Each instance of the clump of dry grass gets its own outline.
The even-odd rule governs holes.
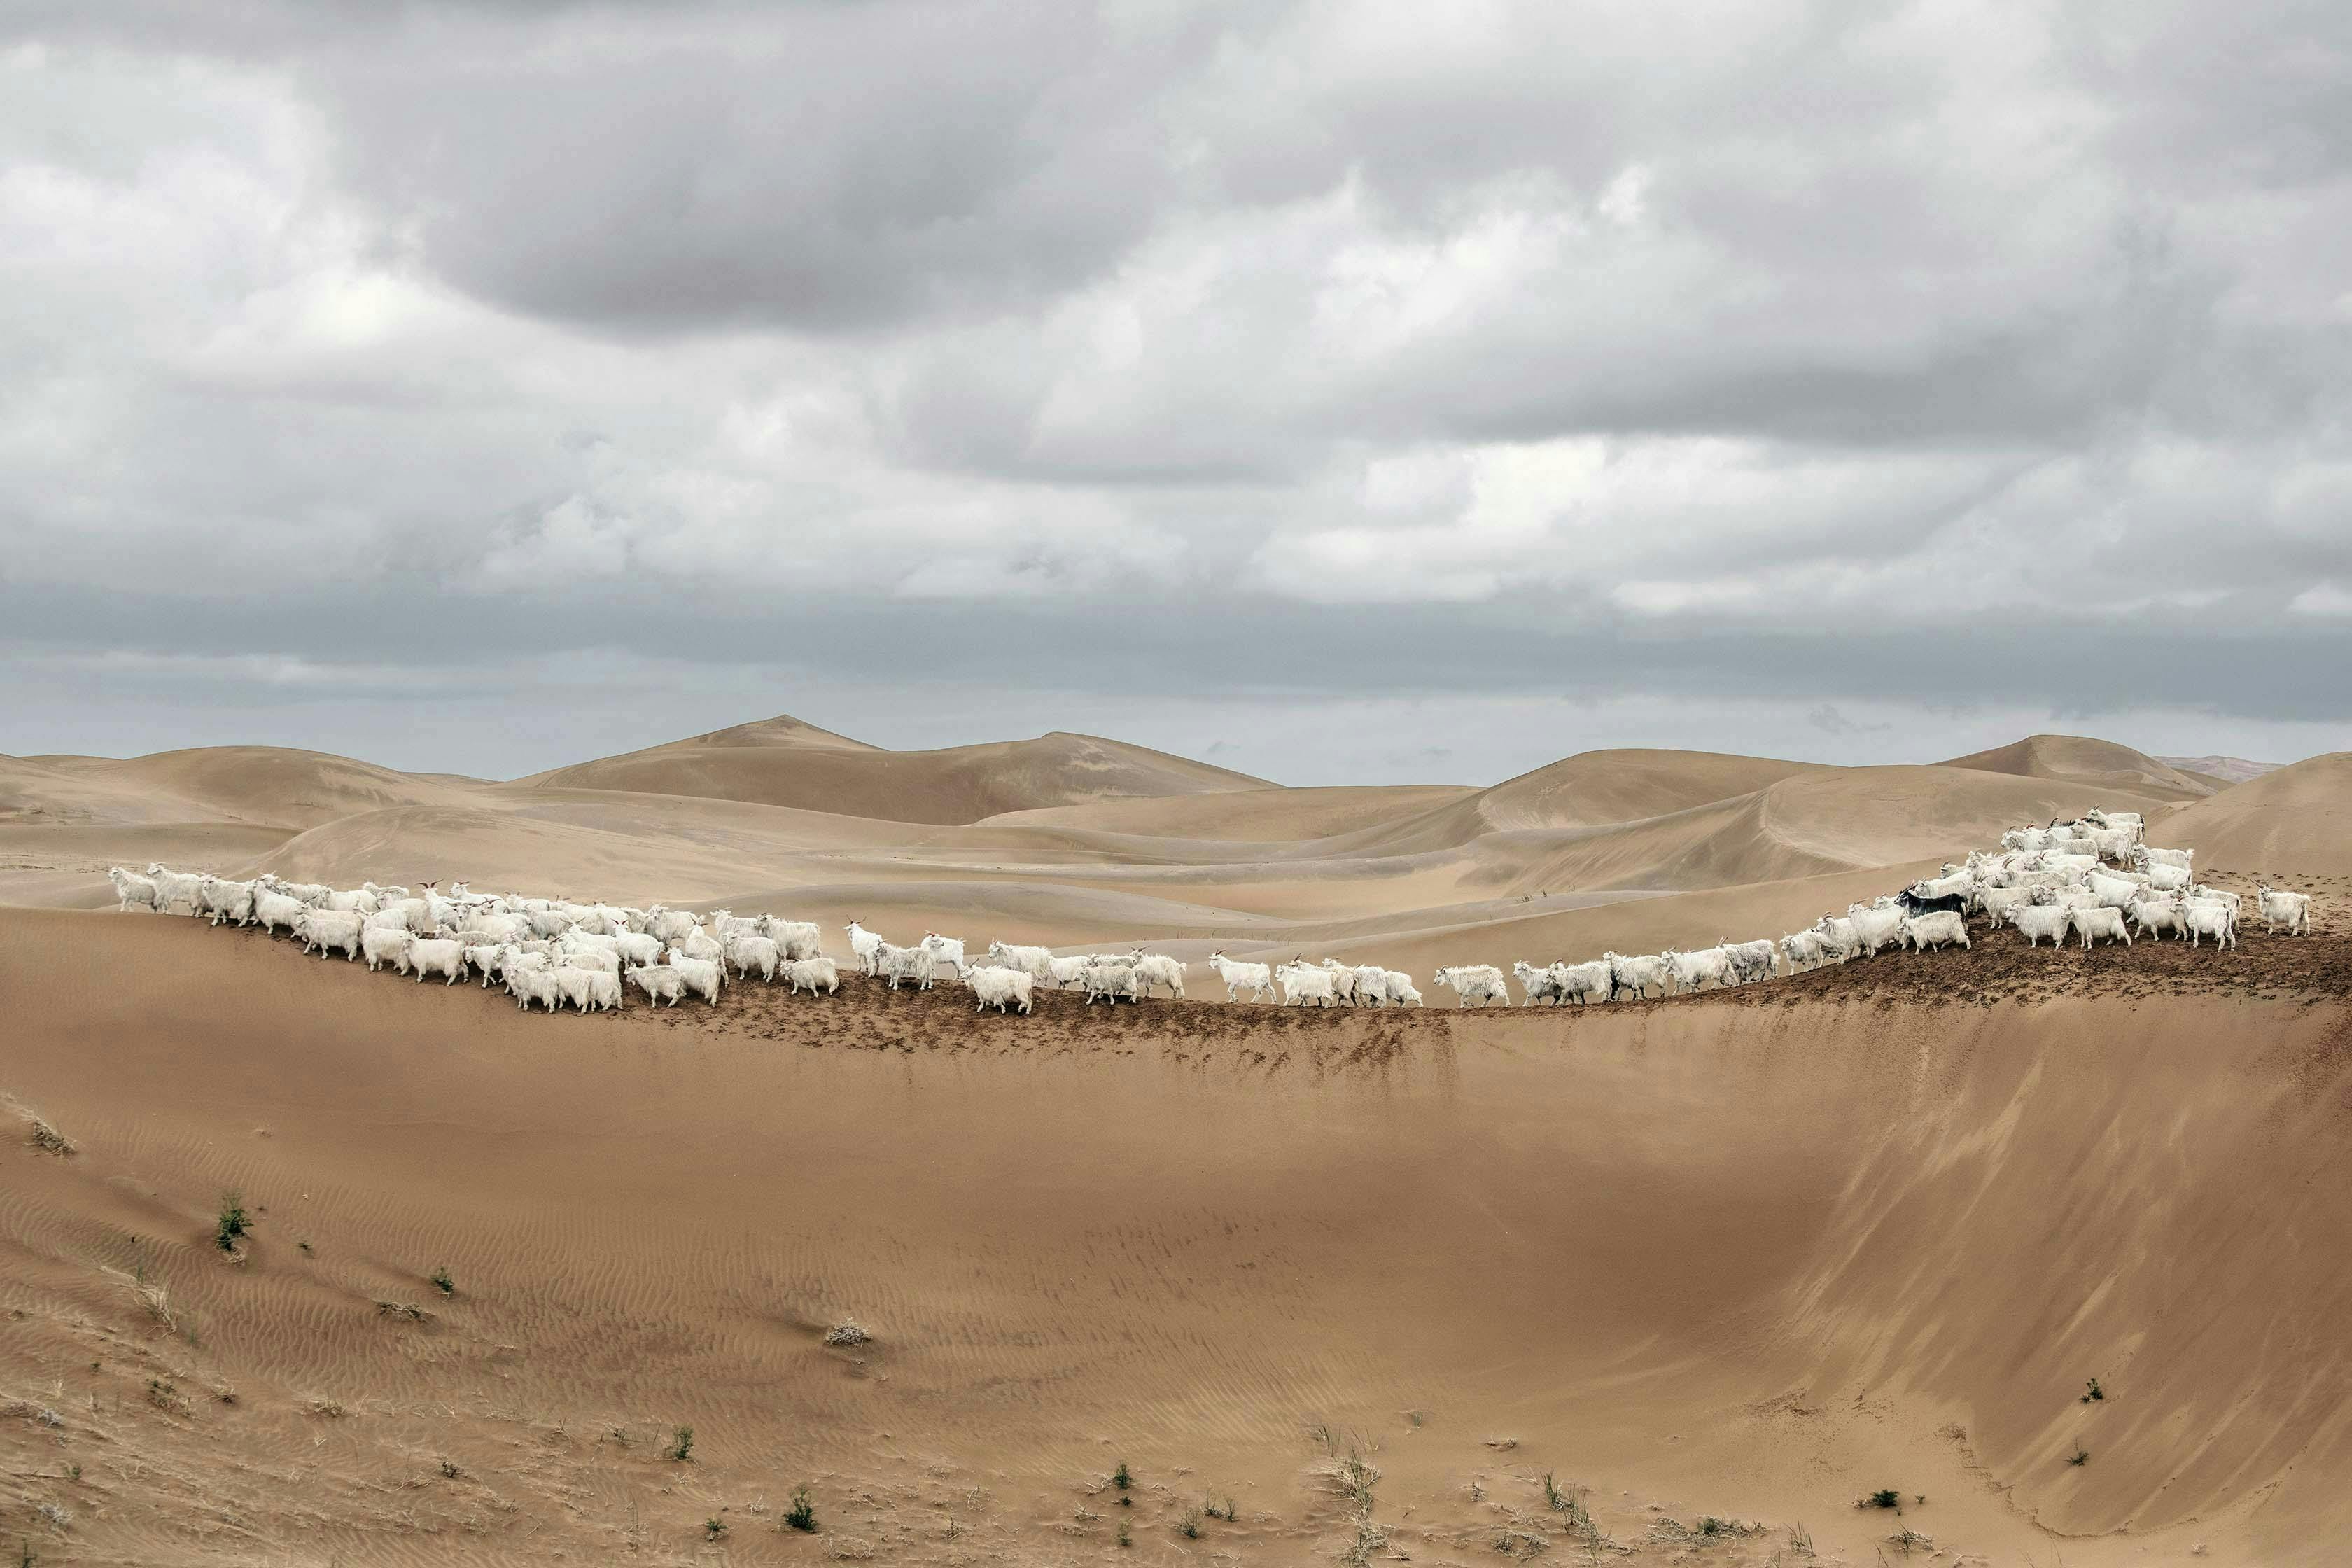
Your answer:
[[[823,1341],[826,1346],[844,1347],[861,1346],[871,1342],[872,1335],[853,1320],[845,1319],[825,1331]]]
[[[432,1312],[417,1304],[379,1299],[373,1302],[380,1315],[420,1322],[430,1321],[434,1316]]]
[[[1516,1524],[1505,1523],[1495,1526],[1490,1540],[1492,1549],[1502,1554],[1524,1561],[1530,1559],[1548,1550],[1551,1544],[1549,1538],[1538,1531]]]
[[[9,1110],[24,1121],[26,1142],[37,1151],[63,1157],[70,1156],[79,1152],[79,1145],[39,1114],[12,1099],[4,1101]]]

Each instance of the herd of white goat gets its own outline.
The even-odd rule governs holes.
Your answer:
[[[783,981],[793,994],[835,994],[840,979],[816,924],[769,915],[745,916],[470,892],[465,884],[338,889],[265,876],[241,882],[151,864],[143,874],[117,867],[110,873],[122,909],[145,908],[289,933],[312,951],[415,977],[503,984],[520,1008],[617,1009],[632,984],[656,1007],[694,995],[715,1006],[729,980]],[[2093,811],[2078,821],[2009,830],[1999,851],[1976,851],[1941,874],[1781,937],[1635,957],[1609,952],[1584,963],[1513,964],[1526,1004],[1582,1004],[1737,985],[1896,948],[1969,947],[1970,916],[2012,925],[2030,942],[2132,942],[2137,933],[2235,947],[2242,898],[2195,881],[2190,851],[2147,847],[2139,815]],[[962,940],[933,933],[900,947],[854,921],[845,930],[857,971],[899,987],[932,988],[943,965],[973,994],[975,1010],[1030,1012],[1037,987],[1083,991],[1087,1003],[1186,996],[1184,963],[1143,951],[1069,954],[993,941],[982,960],[968,958]],[[1423,1000],[1406,973],[1335,959],[1273,964],[1235,961],[1218,952],[1208,960],[1232,1000],[1278,1000],[1289,1005],[1412,1006]],[[1507,975],[1494,965],[1441,967],[1433,983],[1454,989],[1460,1006],[1512,1005]],[[2310,897],[2261,885],[2255,912],[2269,932],[2310,933]]]

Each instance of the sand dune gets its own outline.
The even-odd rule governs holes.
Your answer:
[[[1556,1013],[1304,1014],[1202,1002],[1105,1009],[1052,993],[1032,1018],[976,1017],[959,990],[893,994],[858,981],[824,1004],[742,985],[719,1008],[524,1018],[499,994],[415,984],[184,918],[0,910],[1,1088],[79,1142],[72,1157],[12,1148],[0,1194],[0,1509],[55,1562],[1071,1561],[1328,1562],[1355,1530],[1310,1427],[1370,1453],[1391,1557],[1792,1563],[1800,1521],[1826,1562],[1871,1563],[1906,1527],[1957,1562],[2153,1563],[2331,1563],[2352,1510],[2337,1320],[2352,1284],[2338,1173],[2352,1152],[2352,942],[2338,933],[2352,756],[2322,757],[2222,791],[2118,746],[2046,736],[1942,766],[1852,769],[1702,753],[1587,752],[1496,786],[1296,790],[1084,736],[897,754],[779,718],[503,784],[264,749],[0,762],[0,901],[110,907],[110,859],[772,910],[890,932],[1255,956],[1339,955],[1411,971],[1773,936],[1922,874],[2016,822],[2134,806],[2215,874],[2270,870],[2321,895],[2319,936],[2028,955],[2005,936],[1686,1001]],[[226,1187],[257,1221],[240,1263],[208,1240]],[[1583,1487],[1606,1547],[1544,1502],[1545,1472]],[[1709,1514],[1761,1527],[1709,1545],[1675,1532]],[[823,1529],[779,1531],[781,1505],[805,1482]],[[1239,1516],[1183,1535],[1185,1510],[1229,1494]],[[1899,1520],[1852,1500],[1884,1486],[1909,1498]],[[822,1342],[845,1316],[874,1331],[864,1347]],[[679,1425],[696,1428],[690,1464],[659,1457]],[[1125,1458],[1139,1483],[1123,1506],[1105,1479]]]
[[[1249,844],[1306,842],[1336,837],[1425,812],[1434,806],[1480,793],[1464,785],[1278,788],[1096,802],[1083,805],[1010,812],[985,818],[974,826],[984,827],[1068,829],[1144,838],[1170,838]]]
[[[2311,874],[2342,876],[2352,872],[2352,752],[2333,752],[2278,769],[2232,786],[2227,793],[2184,809],[2162,825],[2166,839],[2199,851],[2199,863],[2267,871],[2285,878]]]
[[[2172,799],[2200,798],[2216,793],[2217,782],[2195,776],[2130,748],[2105,742],[2071,736],[2036,735],[2007,746],[1949,760],[1945,766],[2064,781]]]
[[[86,757],[0,759],[0,821],[45,817],[70,821],[115,823],[216,822],[299,830],[362,811],[404,805],[457,804],[472,798],[474,786],[412,776],[349,758],[271,747],[219,747],[156,753],[125,760]]]
[[[747,991],[717,1011],[525,1019],[494,995],[404,983],[186,921],[0,910],[0,994],[28,998],[1,1086],[79,1144],[70,1158],[12,1147],[0,1195],[7,1516],[58,1562],[688,1561],[1120,1561],[1113,1532],[1128,1524],[1137,1557],[1279,1563],[1331,1559],[1354,1531],[1310,1427],[1360,1444],[1378,1471],[1370,1514],[1413,1561],[1478,1562],[1538,1536],[1558,1562],[1583,1554],[1541,1479],[1579,1486],[1628,1563],[1768,1563],[1801,1521],[1823,1560],[1870,1563],[1899,1525],[1961,1562],[2333,1563],[2350,1515],[2339,1315],[2352,1281],[2341,1171],[2352,1155],[2345,997],[2187,992],[2156,1007],[2101,991],[1943,999],[1927,956],[1822,974],[1796,1007],[1755,992],[1576,1015],[1310,1016],[1206,1005],[1091,1011],[1058,997],[1034,1019],[976,1019],[950,997],[853,988],[828,1005]],[[2323,937],[2249,949],[2243,966],[2327,955],[2342,977],[2352,949]],[[224,1188],[255,1216],[240,1263],[211,1242]],[[1181,1534],[1183,1511],[1230,1493],[1239,1517]],[[781,1531],[782,1503],[805,1483],[820,1531]],[[1759,1526],[1714,1546],[1687,1540],[1703,1514]],[[2143,973],[2192,973],[2179,949],[2122,956]],[[1883,1486],[1905,1494],[1901,1519],[1853,1502]],[[874,1338],[830,1350],[822,1331],[848,1317]],[[695,1428],[690,1463],[660,1457],[680,1425]],[[1128,1507],[1105,1479],[1124,1460],[1137,1481]]]
[[[859,745],[784,718],[552,771],[524,782],[547,786],[713,797],[915,823],[968,823],[1005,812],[1108,799],[1264,789],[1266,782],[1124,742],[1057,732],[1035,739],[916,752],[889,752]]]

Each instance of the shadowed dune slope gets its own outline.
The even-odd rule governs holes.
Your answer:
[[[1545,1471],[1581,1483],[1631,1563],[1695,1561],[1659,1518],[1805,1521],[1826,1558],[1867,1563],[1897,1521],[1852,1502],[1882,1485],[1906,1491],[1903,1520],[1962,1561],[2140,1563],[2335,1562],[2352,1520],[2352,1356],[2340,1321],[2352,1289],[2352,1047],[2343,999],[2087,995],[1948,1005],[1866,990],[1788,1007],[1753,993],[1569,1016],[1342,1015],[1164,1004],[1106,1012],[1057,995],[1034,1018],[977,1018],[952,998],[853,985],[826,1003],[747,988],[715,1010],[525,1018],[495,994],[404,982],[191,921],[0,910],[0,992],[17,1001],[4,1088],[79,1143],[71,1158],[0,1148],[0,1407],[60,1415],[0,1420],[11,1525],[47,1500],[69,1510],[79,1559],[164,1564],[220,1561],[224,1517],[239,1563],[688,1559],[719,1517],[730,1561],[1101,1561],[1129,1521],[1139,1558],[1179,1561],[1181,1510],[1231,1491],[1241,1521],[1210,1521],[1198,1550],[1243,1564],[1328,1561],[1354,1532],[1306,1430],[1353,1432],[1377,1451],[1376,1515],[1414,1561],[1486,1561],[1510,1521],[1571,1549],[1540,1490]],[[225,1260],[210,1234],[226,1187],[256,1216],[244,1263]],[[821,1533],[779,1531],[773,1510],[803,1480],[814,1490]],[[1780,1533],[1714,1549],[1708,1561],[1766,1563]],[[1121,1460],[1139,1482],[1130,1509],[1101,1489]],[[657,1457],[677,1426],[695,1428],[691,1465]],[[845,1317],[874,1336],[848,1352],[821,1342]]]
[[[1114,798],[1166,796],[1268,788],[1265,781],[1123,742],[1057,731],[1034,739],[913,752],[883,752],[818,731],[813,742],[797,721],[772,720],[701,738],[553,770],[521,783],[530,785],[721,798],[912,823],[962,824],[1006,812]]]
[[[2203,798],[2222,786],[2216,781],[2193,775],[2133,749],[2112,742],[2080,737],[2044,734],[2033,736],[2003,747],[1949,760],[1944,766],[2072,782],[2171,800]]]
[[[2185,808],[2161,824],[2161,841],[2197,849],[2200,866],[2225,866],[2286,875],[2352,875],[2352,752],[2333,752],[2272,771],[2232,786],[2225,794]]]

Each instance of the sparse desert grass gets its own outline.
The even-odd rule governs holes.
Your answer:
[[[1129,1467],[1125,1461],[1121,1459],[1111,1478],[1111,1483],[1114,1488],[1122,1492],[1126,1492],[1131,1488],[1132,1479]]]
[[[1908,1557],[1915,1551],[1933,1551],[1934,1543],[1930,1537],[1908,1528],[1905,1528],[1887,1538],[1887,1542],[1896,1547],[1903,1556]]]
[[[221,1251],[234,1253],[238,1241],[250,1233],[250,1221],[240,1193],[232,1189],[224,1193],[216,1222],[215,1243]]]
[[[1123,1519],[1118,1525],[1115,1536],[1116,1543],[1122,1548],[1131,1547],[1132,1540],[1130,1525]]]
[[[1373,1520],[1375,1490],[1382,1474],[1368,1457],[1377,1448],[1353,1434],[1343,1439],[1326,1425],[1310,1428],[1310,1436],[1326,1456],[1326,1471],[1347,1503],[1351,1538],[1338,1555],[1345,1568],[1365,1568],[1388,1543],[1388,1531]]]
[[[825,1345],[835,1347],[855,1347],[870,1343],[872,1335],[853,1320],[845,1319],[828,1329],[822,1339]]]
[[[695,1440],[695,1434],[692,1426],[680,1426],[676,1428],[669,1447],[664,1450],[665,1457],[677,1463],[689,1463]]]
[[[1859,1500],[1857,1506],[1885,1509],[1900,1509],[1902,1495],[1898,1489],[1880,1489]]]
[[[1201,1536],[1202,1525],[1202,1515],[1200,1510],[1187,1506],[1181,1513],[1177,1526],[1179,1533],[1188,1539],[1197,1540]]]
[[[418,1304],[379,1299],[373,1303],[379,1315],[420,1322],[432,1321],[434,1314]]]
[[[1543,1475],[1542,1481],[1546,1504],[1553,1510],[1565,1514],[1572,1530],[1589,1519],[1583,1489],[1572,1483],[1564,1488],[1559,1485],[1554,1472],[1547,1470]]]
[[[341,1419],[349,1414],[347,1408],[338,1401],[321,1396],[313,1396],[305,1403],[304,1409],[307,1414],[325,1419]]]
[[[1651,1532],[1654,1537],[1664,1542],[1702,1543],[1745,1537],[1761,1533],[1765,1528],[1761,1525],[1710,1515],[1686,1525],[1670,1517],[1663,1517],[1652,1522]]]
[[[466,1478],[466,1471],[453,1461],[444,1457],[438,1463],[438,1473],[444,1479],[461,1479]]]
[[[1203,1510],[1207,1517],[1222,1519],[1230,1523],[1236,1520],[1236,1503],[1229,1495],[1221,1503],[1213,1498],[1204,1500]]]
[[[2075,1467],[2085,1466],[2090,1456],[2088,1452],[2078,1444],[2076,1450],[2067,1458],[2067,1464]]]
[[[783,1516],[783,1522],[788,1528],[803,1532],[813,1532],[817,1529],[812,1496],[807,1486],[803,1484],[795,1488],[790,1507]]]
[[[173,1382],[165,1378],[157,1377],[149,1379],[144,1394],[149,1404],[172,1415],[185,1415],[191,1413],[191,1406],[185,1398],[180,1394]]]
[[[1549,1550],[1551,1544],[1550,1539],[1538,1531],[1516,1523],[1505,1523],[1495,1526],[1488,1544],[1498,1553],[1524,1561],[1537,1556]]]
[[[729,1532],[729,1526],[725,1521],[716,1516],[706,1518],[703,1527],[706,1540],[714,1542],[723,1540]]]
[[[105,1270],[108,1275],[119,1280],[131,1294],[152,1322],[168,1332],[179,1332],[182,1324],[172,1306],[168,1291],[163,1283],[147,1278],[145,1262],[142,1259],[131,1274],[111,1268]]]

